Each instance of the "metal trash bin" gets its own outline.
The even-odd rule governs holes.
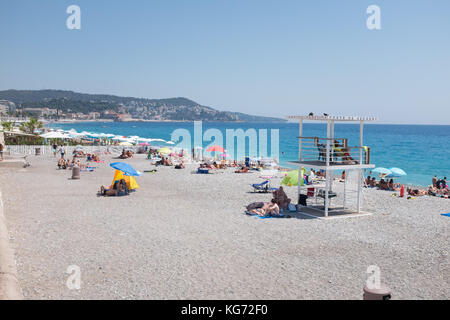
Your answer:
[[[72,169],[72,179],[80,179],[80,167],[78,166],[74,166]]]
[[[379,288],[375,289],[371,288],[367,288],[367,284],[364,288],[363,300],[390,300],[391,298],[391,291],[386,285],[382,284],[381,284]]]
[[[41,148],[35,148],[35,156],[40,156],[41,154]]]

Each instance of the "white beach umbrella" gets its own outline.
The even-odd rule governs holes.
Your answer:
[[[153,142],[155,141],[159,142],[163,142],[166,143],[166,141],[162,139],[148,139]]]
[[[69,135],[62,132],[52,132],[41,135],[41,137],[49,139],[65,139],[72,138]]]
[[[121,136],[116,136],[114,137],[110,140],[114,140],[124,142],[128,142],[129,140],[128,138]]]

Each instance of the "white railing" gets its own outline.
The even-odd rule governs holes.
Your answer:
[[[5,154],[12,155],[36,155],[38,151],[35,150],[39,148],[39,155],[53,155],[53,150],[52,146],[46,145],[6,145],[6,150]],[[110,152],[114,154],[121,154],[123,147],[119,146],[83,146],[83,151],[86,153],[91,153],[98,152],[103,153]],[[74,146],[64,146],[65,151],[67,155],[71,155],[76,147]],[[136,149],[137,152],[137,147],[131,147],[131,149]],[[59,146],[57,151],[59,154]]]

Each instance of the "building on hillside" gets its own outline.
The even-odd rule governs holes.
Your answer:
[[[101,118],[100,117],[100,113],[98,112],[89,112],[88,117],[88,118],[93,120]]]
[[[16,111],[16,107],[15,103],[12,102],[8,100],[0,100],[0,114],[5,114],[5,116],[7,112],[14,112]]]
[[[116,112],[113,110],[105,110],[104,112],[103,110],[102,117],[105,119],[114,119],[114,121],[117,117],[117,112]]]
[[[5,105],[1,105],[0,103],[0,116],[6,116],[9,111],[9,107]]]
[[[131,114],[125,113],[127,114],[117,114],[117,118],[114,120],[119,121],[131,121],[132,119],[132,118]]]

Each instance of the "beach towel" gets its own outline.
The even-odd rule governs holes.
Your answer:
[[[251,212],[247,210],[246,212],[245,210],[246,215],[248,215],[256,217],[261,219],[278,218],[283,218],[287,217],[286,215],[282,214],[271,216],[273,215],[267,216],[260,216],[257,214]]]
[[[263,219],[279,218],[284,218],[288,217],[283,214],[279,214],[281,215],[273,216],[258,216],[258,218]]]
[[[440,214],[443,216],[450,217],[450,213],[445,213],[447,214]]]

